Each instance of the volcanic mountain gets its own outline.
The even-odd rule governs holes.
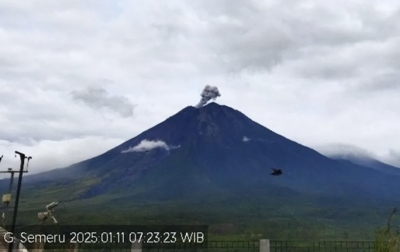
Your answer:
[[[202,199],[222,195],[234,197],[251,197],[258,196],[265,199],[273,195],[295,195],[304,193],[314,195],[327,195],[344,199],[389,200],[399,199],[400,193],[399,177],[385,172],[356,164],[331,159],[309,148],[288,139],[255,122],[237,110],[215,103],[211,103],[201,108],[187,107],[155,126],[101,155],[68,167],[26,177],[24,186],[29,187],[42,187],[66,185],[75,185],[76,190],[69,191],[65,196],[70,200],[97,197],[105,194],[120,195],[136,202],[150,200],[154,201],[181,200],[197,198]],[[270,176],[271,168],[280,168],[285,173],[280,177]]]

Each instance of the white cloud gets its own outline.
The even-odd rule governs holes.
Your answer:
[[[242,142],[247,142],[251,140],[251,139],[245,136],[244,136],[242,140],[244,141]]]
[[[138,145],[134,146],[122,151],[122,153],[135,152],[145,152],[156,148],[160,148],[164,149],[168,151],[171,149],[179,148],[179,146],[177,147],[172,146],[168,146],[164,141],[158,140],[153,141],[144,139],[146,140],[142,140]]]
[[[330,157],[354,158],[369,159],[374,159],[382,162],[382,161],[390,165],[400,167],[400,153],[394,152],[396,151],[391,150],[385,153],[378,155],[366,149],[358,147],[353,145],[345,144],[329,144],[327,145],[315,146],[315,149],[325,156]]]
[[[223,95],[217,102],[239,110],[254,120],[289,138],[311,147],[338,142],[359,146],[391,162],[400,165],[398,154],[400,150],[399,134],[400,117],[399,80],[400,34],[399,2],[392,0],[370,0],[367,6],[364,1],[271,1],[267,2],[230,0],[178,1],[164,3],[154,0],[135,2],[124,0],[55,1],[47,0],[24,1],[0,0],[0,150],[12,157],[15,145],[22,150],[35,151],[31,164],[49,168],[91,157],[95,153],[80,150],[79,146],[73,147],[83,155],[65,155],[55,152],[55,146],[68,149],[71,143],[91,138],[100,139],[97,154],[139,134],[187,106],[197,104],[201,92],[206,84],[217,86]],[[89,86],[108,92],[90,99],[90,106],[84,106],[71,99],[71,91],[88,90]],[[139,105],[134,110],[134,118],[119,116],[133,114],[124,101],[110,106],[110,96]],[[39,158],[56,161],[37,163]],[[57,164],[56,154],[64,161]],[[91,109],[100,107],[108,109],[99,111]]]
[[[400,167],[400,152],[398,151],[393,150],[389,150],[388,154],[386,155],[385,159],[388,163],[398,167]]]
[[[347,155],[355,157],[363,157],[378,158],[375,154],[365,149],[351,145],[345,144],[332,144],[328,145],[320,146],[316,147],[316,149],[323,154],[329,157],[333,156],[340,155],[342,156]]]
[[[57,141],[51,140],[44,140],[38,141],[32,140],[22,143],[0,140],[0,153],[5,156],[0,164],[0,170],[5,170],[10,167],[14,169],[19,169],[20,164],[20,160],[18,156],[14,157],[14,152],[18,151],[32,157],[28,167],[29,174],[33,174],[56,168],[60,168],[65,167],[73,163],[79,162],[98,155],[108,151],[110,146],[115,146],[121,143],[123,139],[92,136],[81,137],[83,138],[66,139]]]

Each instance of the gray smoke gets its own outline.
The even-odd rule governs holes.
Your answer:
[[[217,87],[208,85],[206,85],[201,94],[201,98],[202,97],[200,101],[196,106],[198,108],[199,108],[207,104],[210,100],[214,100],[221,95]]]

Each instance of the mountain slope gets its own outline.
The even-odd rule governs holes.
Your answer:
[[[79,191],[69,195],[74,198],[89,198],[107,194],[120,195],[135,200],[170,200],[197,197],[208,197],[212,195],[219,195],[243,197],[284,188],[301,193],[330,195],[335,197],[396,200],[400,195],[400,188],[397,182],[399,177],[394,177],[384,172],[348,162],[343,162],[330,159],[307,147],[290,140],[253,121],[240,112],[229,107],[211,103],[201,108],[187,107],[157,125],[101,155],[66,168],[47,172],[47,178],[58,178],[53,184],[61,184],[80,187]],[[168,148],[158,147],[142,152],[123,152],[138,145],[143,141],[163,141]],[[38,182],[43,180],[43,174],[26,178],[27,186],[37,186]],[[269,175],[272,167],[283,168],[284,176],[274,177]],[[49,184],[41,183],[41,187],[46,188]]]
[[[173,224],[204,223],[212,225],[233,226],[241,232],[268,232],[267,238],[287,238],[299,233],[308,235],[308,231],[315,230],[309,236],[315,240],[316,235],[333,238],[332,228],[342,233],[353,232],[359,237],[366,238],[365,233],[386,221],[386,213],[399,203],[400,194],[399,175],[389,173],[386,166],[381,169],[361,165],[345,160],[335,160],[322,155],[314,150],[290,140],[253,121],[238,111],[226,106],[211,103],[201,108],[187,107],[160,123],[133,138],[98,156],[61,169],[24,177],[20,208],[26,213],[20,215],[29,223],[47,203],[60,200],[66,203],[68,209],[60,215],[60,223],[115,224],[139,223],[144,224]],[[270,176],[271,169],[276,167],[283,169],[283,176]],[[2,186],[5,191],[9,182],[3,180]]]

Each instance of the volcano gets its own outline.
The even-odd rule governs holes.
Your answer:
[[[400,195],[399,177],[381,171],[349,162],[344,162],[331,159],[307,147],[290,140],[257,123],[235,109],[215,103],[211,103],[201,108],[187,107],[155,126],[101,155],[68,167],[30,176],[25,180],[31,185],[44,180],[55,181],[59,183],[80,180],[86,178],[91,180],[90,186],[80,190],[76,198],[89,198],[109,193],[127,195],[133,199],[145,199],[160,200],[188,198],[226,193],[238,196],[261,195],[276,187],[299,193],[324,194],[347,198],[352,197],[374,199],[397,199]],[[273,167],[279,167],[286,172],[278,177],[268,175]]]
[[[383,166],[379,169],[344,160],[337,160],[329,158],[312,149],[286,138],[261,125],[235,109],[215,103],[198,108],[189,106],[135,137],[98,156],[67,167],[24,177],[23,196],[28,202],[31,198],[48,202],[60,200],[66,202],[83,202],[80,206],[87,215],[87,204],[98,204],[96,211],[117,211],[120,216],[122,209],[128,209],[129,221],[141,212],[140,221],[153,216],[168,216],[167,211],[176,213],[174,221],[181,220],[185,223],[190,219],[212,222],[231,221],[238,218],[249,224],[249,218],[253,218],[253,223],[258,224],[261,219],[286,218],[289,226],[300,218],[314,220],[321,218],[331,221],[347,223],[358,219],[359,223],[371,223],[371,218],[357,219],[369,212],[371,216],[377,216],[377,212],[390,209],[397,204],[400,197],[399,175],[388,170]],[[284,173],[280,176],[270,176],[271,170],[278,166]],[[130,209],[136,209],[134,215]],[[361,230],[358,225],[356,230]]]

